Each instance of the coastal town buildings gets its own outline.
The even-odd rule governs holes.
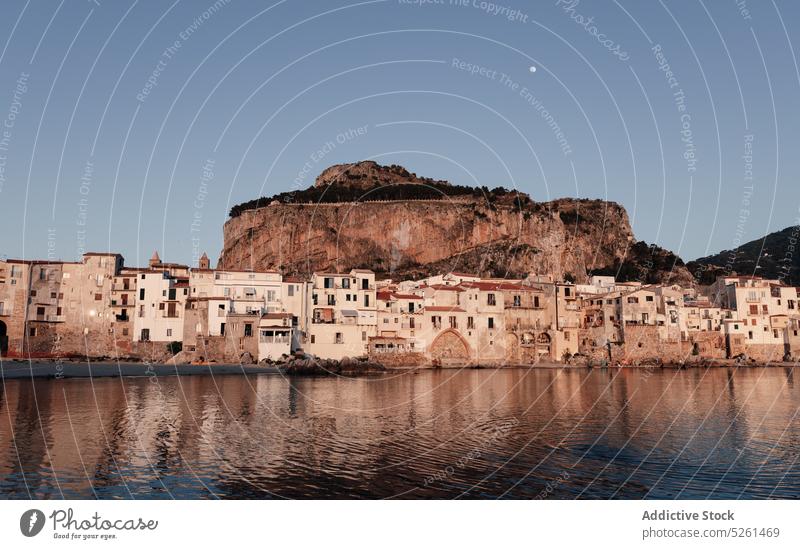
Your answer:
[[[78,357],[242,363],[281,359],[299,353],[329,359],[369,357],[394,366],[522,365],[580,360],[626,363],[649,360],[680,361],[692,356],[717,359],[746,356],[767,362],[800,355],[800,307],[797,288],[757,277],[724,276],[705,289],[618,281],[609,276],[591,276],[585,284],[573,284],[535,273],[521,279],[490,279],[467,273],[445,273],[420,280],[377,280],[374,271],[316,272],[308,280],[286,277],[277,271],[235,271],[212,268],[205,253],[196,267],[163,262],[156,252],[145,267],[128,267],[118,253],[87,253],[77,262],[10,260],[0,262],[0,350],[4,357]]]
[[[356,269],[346,273],[314,273],[310,284],[311,300],[311,317],[304,349],[314,355],[329,358],[338,359],[365,355],[368,350],[370,338],[377,335],[378,322],[377,311],[377,292],[375,282],[375,274],[371,271]]]

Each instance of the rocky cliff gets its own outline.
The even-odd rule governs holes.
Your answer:
[[[285,274],[306,276],[315,271],[346,271],[352,268],[368,268],[391,278],[416,277],[453,270],[497,277],[517,277],[532,273],[549,273],[568,280],[582,281],[592,272],[616,272],[648,282],[691,282],[691,277],[678,257],[635,241],[625,209],[612,201],[562,199],[544,203],[533,202],[526,195],[501,188],[475,189],[417,177],[397,165],[385,168],[370,162],[335,166],[324,171],[311,189],[262,199],[234,207],[224,229],[224,246],[218,267],[232,269],[277,269]]]

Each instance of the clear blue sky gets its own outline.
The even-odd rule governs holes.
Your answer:
[[[561,197],[603,198],[625,205],[637,236],[692,259],[797,223],[800,189],[798,182],[800,126],[798,56],[800,7],[796,1],[635,1],[526,2],[519,0],[400,1],[288,0],[275,2],[215,1],[5,0],[0,9],[0,218],[0,256],[75,260],[82,250],[122,252],[128,265],[144,264],[155,248],[165,260],[188,262],[205,249],[215,261],[222,245],[222,226],[232,204],[310,184],[327,165],[364,159],[401,164],[416,173],[462,184],[515,187],[541,201]]]

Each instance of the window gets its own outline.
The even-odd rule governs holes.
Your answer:
[[[35,337],[37,334],[37,330],[35,327],[31,327],[30,329],[29,327],[29,336],[31,337]]]
[[[13,265],[11,267],[11,277],[20,277],[21,275],[21,271],[20,267]]]
[[[225,305],[223,304],[219,304],[218,307],[218,312],[217,316],[220,317],[226,316],[225,315]]]
[[[628,297],[627,299],[627,303],[631,304],[635,304],[639,303],[638,297]]]
[[[122,331],[122,335],[124,336],[128,336],[129,334],[129,329],[127,328],[123,328]]]
[[[762,313],[764,314],[768,314],[768,305],[764,304],[763,306],[762,304]]]
[[[334,343],[337,344],[343,344],[344,342],[343,338],[343,334],[339,332],[338,332],[336,333],[335,334]]]
[[[540,305],[539,296],[534,296],[534,307],[538,308]]]
[[[389,319],[388,318],[384,318],[383,321],[384,324],[388,324],[389,323]]]
[[[172,329],[167,329],[166,331],[166,335],[167,337],[171,337],[172,335]]]
[[[564,333],[564,340],[566,341],[570,341],[570,332],[566,331]]]
[[[748,337],[751,341],[753,338],[753,333],[752,331],[748,331]]]
[[[409,302],[409,304],[408,309],[410,313],[414,313],[415,309],[415,303],[413,302]]]
[[[174,288],[170,288],[168,292],[168,299],[171,300],[175,300],[176,298],[176,289]]]
[[[58,295],[57,292],[51,292],[50,294],[50,298],[52,299],[56,299]]]
[[[246,323],[244,326],[244,337],[252,337],[253,333],[253,327],[252,323]]]
[[[220,335],[223,336],[225,335],[225,327],[226,327],[225,323],[221,323],[220,326]]]
[[[287,293],[288,297],[293,297],[294,295],[294,286],[293,284],[289,284],[287,288]]]
[[[362,341],[367,341],[367,333],[366,331],[362,331]]]
[[[654,298],[652,295],[647,295],[646,297],[646,301],[649,302],[653,302]]]
[[[310,343],[313,344],[315,343],[315,335],[312,334],[310,337]]]
[[[449,319],[449,326],[454,329],[457,328],[457,318],[454,316],[450,316]]]
[[[489,317],[488,320],[488,328],[490,329],[494,329],[494,319],[493,317]]]
[[[370,296],[367,294],[365,294],[364,297],[364,305],[365,307],[369,307],[370,305]]]
[[[158,307],[160,311],[165,309],[165,304],[162,302],[160,302]]]
[[[773,336],[774,338],[778,338],[779,336],[778,331],[777,329],[773,329]]]
[[[349,289],[350,287],[350,280],[349,278],[345,278],[343,279],[342,280],[342,288]]]
[[[139,300],[144,300],[145,298],[145,290],[143,287],[139,292]],[[144,275],[143,276],[144,278]]]
[[[565,287],[565,295],[566,297],[570,297],[571,293],[571,288],[567,287]]]
[[[409,328],[413,330],[414,328],[415,330],[415,320],[414,318],[410,318],[409,321]]]
[[[491,293],[487,294],[487,305],[492,306],[496,305],[496,303],[495,294]]]
[[[471,316],[467,318],[467,329],[471,330],[474,329],[474,318]]]
[[[328,295],[327,298],[327,303],[330,307],[331,306],[335,305],[335,296],[333,295]]]
[[[97,301],[101,301],[102,299],[102,294],[100,293],[95,293],[94,296],[94,300]]]
[[[30,292],[30,296],[32,297],[36,297],[37,293],[37,291],[35,290],[31,290]]]
[[[272,302],[276,301],[276,291],[274,290],[268,290],[267,293],[267,300],[268,302]],[[255,291],[254,289],[254,294],[252,295],[255,295]]]
[[[334,288],[334,279],[329,277],[325,277],[327,278],[324,278],[324,288],[328,289],[333,288]]]
[[[517,295],[514,295],[513,298],[513,306],[516,307],[520,307],[521,305],[521,296]]]
[[[37,316],[43,317],[45,314],[45,308],[43,307],[37,307]]]
[[[150,341],[150,333],[149,329],[145,328],[141,330],[140,337],[140,341]]]
[[[363,279],[361,279],[361,289],[364,290],[368,290],[369,288],[369,279],[365,278]]]
[[[795,309],[795,301],[793,300],[787,300],[787,305],[788,309]]]
[[[432,316],[431,318],[434,329],[440,329],[441,327],[441,317],[439,316]]]
[[[346,294],[346,301],[351,301],[351,296],[350,294]],[[387,308],[389,305],[389,303],[387,303]]]
[[[758,306],[756,305],[751,304],[749,307],[749,312],[754,315],[758,314]]]

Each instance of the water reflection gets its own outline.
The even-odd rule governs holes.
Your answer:
[[[737,498],[797,498],[800,479],[800,424],[797,420],[800,398],[791,368],[728,370],[487,370],[437,371],[362,379],[319,378],[289,379],[274,375],[6,381],[0,389],[0,496],[10,498],[304,498],[496,498]]]

